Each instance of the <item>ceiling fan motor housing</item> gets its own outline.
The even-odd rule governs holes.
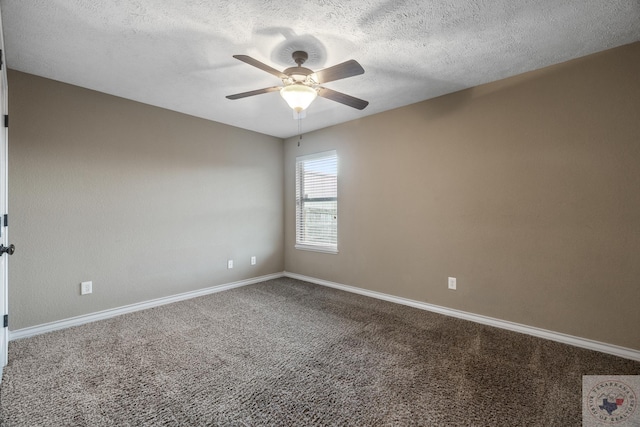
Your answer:
[[[303,51],[296,51],[292,53],[292,59],[296,62],[297,66],[288,68],[283,71],[283,74],[287,75],[288,79],[282,79],[285,85],[297,83],[301,83],[309,86],[313,86],[318,84],[316,80],[313,77],[314,71],[301,65],[308,59],[308,54]]]
[[[281,81],[286,85],[297,83],[301,83],[308,86],[311,86],[319,84],[311,76],[314,71],[302,66],[309,57],[308,53],[301,50],[297,50],[290,55],[298,66],[296,67],[290,67],[283,71],[282,73],[289,77]]]
[[[299,66],[295,67],[291,67],[284,70],[283,73],[289,77],[282,80],[286,83],[290,81],[293,83],[298,82],[302,82],[306,83],[307,80],[314,80],[310,77],[314,74],[314,71],[304,67]],[[317,84],[317,82],[313,81],[313,84]]]

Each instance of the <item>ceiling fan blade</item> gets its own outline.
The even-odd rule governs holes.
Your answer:
[[[245,55],[233,55],[233,57],[248,64],[267,72],[281,79],[288,77],[283,73],[249,56]]]
[[[272,87],[255,90],[226,96],[227,99],[234,100],[243,98],[257,95],[271,92],[278,91],[282,88],[278,86],[274,86],[276,87]]]
[[[359,110],[363,110],[370,102],[357,98],[353,97],[349,95],[326,88],[320,87],[318,90],[318,95],[327,99],[355,108]]]
[[[358,75],[365,73],[364,70],[358,62],[354,60],[350,60],[319,71],[315,73],[320,84],[321,84]]]

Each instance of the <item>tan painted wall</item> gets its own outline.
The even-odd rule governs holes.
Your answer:
[[[56,320],[271,273],[283,271],[283,145],[282,140],[10,70],[9,81],[10,140],[9,144],[10,240],[18,248],[10,260],[10,326],[12,330]],[[93,280],[94,294],[80,297],[80,281]],[[235,260],[235,269],[226,270],[227,257]],[[259,262],[252,268],[249,261],[254,254]]]
[[[285,267],[288,271],[640,350],[640,186],[640,42],[602,53],[305,135],[299,148],[295,137],[285,141]],[[339,158],[339,255],[294,250],[294,165],[296,156],[336,148]],[[447,291],[447,276],[458,278],[458,291]]]
[[[214,285],[285,270],[628,347],[640,350],[640,336],[632,327],[640,323],[640,190],[640,42],[581,59],[305,135],[300,148],[295,137],[283,143],[277,139],[48,80],[10,70],[10,235],[18,250],[10,262],[11,330]],[[340,157],[339,255],[330,255],[294,250],[294,156],[330,149],[337,149]],[[79,282],[94,280],[94,294],[80,297]],[[458,277],[458,291],[446,290],[446,276]],[[236,259],[236,269],[226,270],[226,258]],[[249,256],[258,255],[258,267],[249,267]]]

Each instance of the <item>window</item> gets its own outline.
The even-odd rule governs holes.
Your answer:
[[[296,160],[296,248],[326,252],[337,253],[337,157],[336,150],[299,157]]]

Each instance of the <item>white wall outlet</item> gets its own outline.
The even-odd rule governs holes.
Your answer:
[[[233,269],[233,260],[228,260],[227,263],[227,268],[229,269]]]
[[[256,265],[257,262],[256,257],[257,256],[252,256],[250,260],[251,265]]]
[[[92,292],[92,281],[87,281],[85,282],[81,282],[81,295],[91,294]]]
[[[456,290],[457,286],[455,277],[448,277],[448,289],[452,290]]]

